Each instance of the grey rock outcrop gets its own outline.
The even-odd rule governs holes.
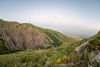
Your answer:
[[[5,22],[7,23],[3,22],[5,23],[0,23],[0,37],[4,38],[5,40],[9,45],[10,46],[13,48],[18,48],[25,49],[23,48],[30,49],[37,49],[44,46],[46,44],[50,44],[50,42],[45,38],[45,34],[41,33],[40,32],[39,30],[34,28],[34,30],[32,27],[28,27],[25,25],[23,25],[19,23],[15,22],[16,23],[12,22]]]
[[[77,53],[81,53],[85,50],[86,46],[87,45],[89,41],[86,42],[76,48],[75,50]]]

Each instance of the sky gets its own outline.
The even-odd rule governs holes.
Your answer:
[[[100,0],[0,0],[0,19],[2,19],[8,21],[16,21],[22,23],[30,23],[36,26],[43,27],[41,28],[46,28],[58,31],[64,34],[70,33],[77,34],[87,35],[91,36],[96,34],[100,29]]]

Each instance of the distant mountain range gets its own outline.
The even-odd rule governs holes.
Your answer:
[[[2,41],[4,42],[0,44],[4,44],[8,47],[14,48],[29,49],[38,49],[45,46],[46,44],[49,45],[57,45],[63,42],[65,42],[70,43],[75,41],[78,40],[67,36],[66,36],[63,34],[59,32],[48,29],[44,29],[33,25],[29,23],[25,23],[21,24],[17,22],[5,21],[1,19],[0,20],[0,37],[1,41],[0,39],[1,43]]]

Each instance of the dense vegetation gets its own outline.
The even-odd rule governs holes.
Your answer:
[[[43,40],[41,39],[45,40],[45,38],[50,42],[52,42],[52,45],[45,44],[45,46],[40,48],[37,50],[32,50],[28,49],[24,51],[22,51],[23,50],[17,48],[13,49],[12,49],[10,44],[7,43],[6,38],[3,38],[3,33],[1,32],[2,28],[0,30],[0,54],[6,54],[4,55],[0,55],[0,67],[65,67],[63,66],[70,67],[87,67],[91,66],[96,67],[100,67],[100,63],[98,63],[94,60],[93,59],[93,55],[96,55],[98,52],[100,44],[100,34],[94,36],[80,41],[76,41],[76,39],[70,38],[58,32],[52,30],[40,28],[41,27],[33,26],[35,25],[24,23],[26,24],[20,24],[16,22],[14,23],[9,22],[1,20],[0,19],[1,26],[4,27],[5,32],[7,36],[10,35],[11,39],[12,40],[13,40],[13,44],[14,42],[16,47],[17,43],[16,37],[17,38],[19,39],[18,42],[18,44],[21,37],[22,39],[23,33],[25,33],[24,36],[29,37],[29,40],[26,41],[30,41],[31,38],[34,32],[34,36],[36,36],[34,40],[37,38],[36,42],[38,44],[37,40]],[[89,41],[89,44],[88,42],[87,47],[83,53],[77,53],[75,52],[75,48],[84,43],[86,42]],[[25,42],[19,45],[20,46],[24,46],[22,47],[26,48],[25,43]],[[17,33],[18,33],[19,37],[16,35],[15,37],[13,36]],[[28,31],[27,34],[29,34],[26,36],[25,34],[26,31]],[[31,42],[33,43],[32,41],[26,44],[28,44],[28,47]],[[11,23],[13,25],[14,26],[10,28]],[[45,34],[45,37],[44,39],[43,38]],[[17,52],[17,51],[21,51],[21,52]],[[30,33],[32,34],[30,35],[29,35]],[[14,40],[13,37],[15,38],[15,39]],[[12,32],[11,34],[9,33]],[[20,31],[19,29],[20,27]],[[40,38],[42,37],[42,39]],[[8,39],[10,39],[9,37]],[[44,43],[43,41],[42,43]],[[13,33],[14,32],[16,33]],[[54,45],[56,46],[53,46]],[[96,48],[98,49],[95,49]],[[9,54],[10,53],[12,54]]]
[[[52,47],[48,49],[48,48],[36,50],[28,50],[21,52],[17,52],[12,54],[2,55],[0,57],[0,66],[3,67],[3,66],[6,67],[62,67],[64,65],[67,67],[81,67],[79,66],[86,67],[92,66],[94,67],[98,67],[99,64],[100,66],[99,62],[98,64],[94,59],[95,63],[92,63],[93,59],[92,60],[93,54],[94,53],[96,53],[92,51],[88,51],[87,48],[83,53],[79,54],[81,53],[76,53],[75,50],[75,48],[89,40],[90,40],[91,43],[91,40],[95,40],[94,39],[99,37],[99,35],[96,35],[92,37],[91,38],[85,39],[81,41],[78,41],[73,43],[67,44],[69,43],[63,43],[59,46],[56,47]],[[91,46],[90,46],[91,48],[93,47]]]
[[[98,49],[100,50],[100,34],[96,35],[87,45],[87,47],[88,51],[92,51],[93,50],[94,51]]]

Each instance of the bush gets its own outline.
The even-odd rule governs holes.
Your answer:
[[[97,35],[94,39],[89,42],[86,47],[89,52],[91,52],[93,50],[94,51],[100,48],[100,35]]]

